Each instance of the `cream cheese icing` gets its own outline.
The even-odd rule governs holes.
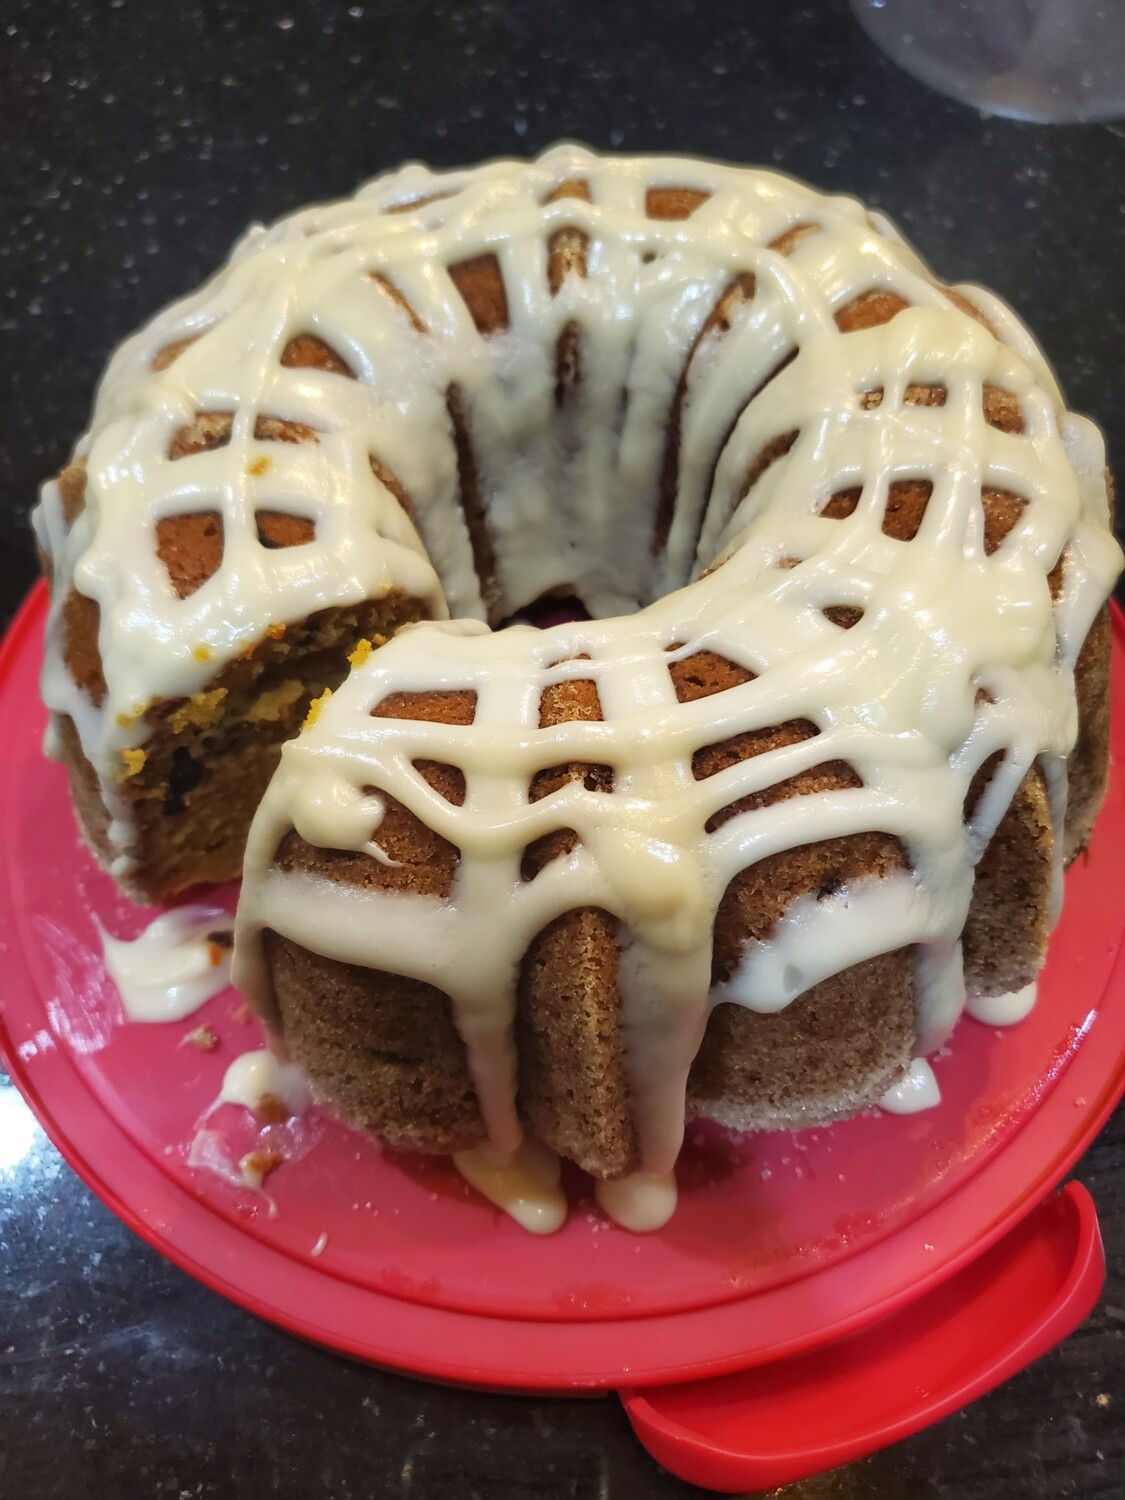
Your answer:
[[[180,1021],[230,985],[232,920],[223,910],[195,904],[171,909],[153,920],[135,940],[118,939],[100,927],[106,971],[118,990],[128,1020],[148,1022]]]
[[[888,1113],[900,1115],[909,1115],[937,1107],[941,1102],[941,1091],[931,1065],[923,1058],[914,1058],[906,1074],[886,1091],[879,1102],[879,1107]]]
[[[130,829],[112,787],[121,752],[144,742],[142,711],[153,699],[192,693],[271,625],[401,587],[438,615],[498,619],[554,588],[576,591],[599,619],[488,634],[465,620],[410,627],[358,668],[284,757],[251,833],[240,922],[238,978],[268,1015],[271,1000],[257,935],[266,926],[321,954],[426,980],[450,994],[494,1151],[520,1149],[510,1034],[518,963],[532,937],[562,911],[595,905],[621,921],[623,1024],[645,1174],[669,1173],[682,1139],[684,1082],[712,1006],[724,1000],[774,1011],[858,957],[913,947],[922,1050],[942,1042],[964,1003],[959,942],[978,859],[1022,778],[1038,762],[1048,783],[1060,872],[1066,757],[1076,738],[1073,663],[1121,562],[1109,530],[1102,440],[1093,425],[1068,413],[1035,343],[1003,304],[974,288],[956,289],[986,311],[998,338],[955,303],[883,219],[778,175],[674,158],[617,159],[561,146],[533,163],[502,162],[446,174],[411,165],[340,203],[310,208],[246,237],[218,277],[128,342],[111,362],[86,439],[89,506],[66,534],[57,489],[46,487],[35,524],[59,574],[99,601],[107,701],[95,710],[62,668],[57,588],[43,686],[50,707],[71,716],[106,788],[123,869]],[[732,876],[771,853],[868,830],[900,838],[910,874],[798,904],[717,992],[709,987],[714,911]],[[462,852],[450,901],[350,888],[272,867],[279,840],[294,826],[313,844],[380,855],[378,827],[389,794]],[[163,515],[219,509],[226,548],[218,574],[179,601],[143,538]],[[468,413],[496,562],[496,599],[485,604],[462,509],[447,395],[455,386]],[[695,781],[691,757],[709,743],[795,719],[811,721],[819,733]],[[848,762],[862,785],[757,807],[707,831],[713,813],[828,759]],[[482,337],[448,268],[494,254],[507,292],[508,328]],[[471,725],[370,719],[385,695],[447,688],[477,695]],[[702,702],[677,702],[668,664],[706,649],[754,673],[752,680]],[[542,690],[570,678],[595,681],[604,719],[537,727]],[[172,434],[201,410],[233,412],[230,442],[183,465],[167,461]],[[891,483],[920,476],[933,485],[916,540],[902,543],[881,529]],[[252,518],[263,506],[303,514],[317,524],[312,544],[275,553],[257,546]],[[536,770],[573,761],[612,766],[612,793],[571,784],[532,804],[526,792]],[[669,412],[680,391],[676,497],[665,545],[652,547]],[[360,378],[281,367],[280,350],[302,332],[324,338]],[[581,328],[583,373],[570,411],[557,410],[555,348],[568,324]],[[992,485],[1023,500],[1021,517],[993,554],[985,551],[981,490]],[[564,227],[587,236],[587,271],[550,288],[545,246]],[[835,315],[870,290],[910,304],[887,323],[842,335]],[[558,827],[576,830],[580,844],[527,883],[519,877],[523,849]],[[648,218],[646,190],[664,182],[708,196],[685,222]],[[464,806],[447,803],[415,769],[424,758],[458,766],[467,778]],[[316,429],[316,444],[259,443],[257,417],[278,416]],[[1006,391],[1019,405],[1023,431],[1005,433],[984,420],[985,387]],[[967,828],[962,813],[973,774],[998,750],[1004,755]],[[738,277],[754,283],[717,335],[706,320]],[[746,489],[745,474],[772,440],[795,432],[790,448]],[[400,477],[417,527],[370,468],[373,453]],[[829,496],[852,486],[860,498],[844,520],[819,514]],[[567,179],[587,182],[590,198],[547,199]],[[906,390],[941,386],[941,404],[909,405]],[[166,370],[152,369],[163,347],[195,339]],[[845,605],[863,614],[843,631],[824,612]],[[1046,575],[1065,557],[1063,590],[1053,602]],[[787,256],[773,247],[788,231],[811,226]]]

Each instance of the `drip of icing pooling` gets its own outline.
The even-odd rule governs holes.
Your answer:
[[[525,1138],[515,1153],[500,1153],[488,1143],[454,1154],[453,1161],[462,1177],[483,1196],[531,1233],[545,1235],[557,1231],[566,1220],[567,1203],[560,1186],[560,1161],[553,1151],[531,1138]]]
[[[879,1107],[888,1113],[903,1115],[918,1113],[938,1106],[941,1102],[940,1089],[930,1064],[923,1058],[914,1058],[906,1075],[885,1092],[879,1102]]]
[[[514,1153],[500,1153],[488,1143],[454,1154],[453,1161],[463,1178],[483,1196],[530,1233],[545,1235],[559,1230],[567,1218],[567,1202],[560,1185],[561,1165],[557,1154],[533,1138],[526,1137]],[[650,1233],[662,1227],[671,1217],[678,1200],[674,1175],[635,1173],[621,1179],[595,1182],[595,1198],[608,1218],[633,1233]]]
[[[302,1114],[312,1099],[303,1073],[296,1065],[282,1063],[267,1049],[259,1049],[238,1056],[227,1068],[217,1102],[240,1105],[259,1114],[270,1112],[276,1100],[291,1117]]]
[[[136,1022],[171,1022],[185,1018],[230,984],[232,918],[220,909],[198,906],[182,906],[166,912],[151,922],[135,940],[116,939],[97,923],[101,935],[106,972],[116,985],[128,1020]]]
[[[597,1181],[595,1188],[595,1198],[607,1216],[621,1227],[634,1233],[651,1233],[663,1227],[673,1215],[677,1202],[677,1189],[674,1173],[652,1174],[638,1172],[620,1179]]]
[[[270,1218],[278,1216],[277,1202],[263,1185],[274,1169],[304,1157],[321,1136],[316,1117],[306,1117],[311,1095],[303,1075],[295,1065],[282,1063],[265,1048],[239,1055],[227,1067],[219,1093],[197,1122],[187,1153],[187,1166],[208,1172],[235,1187],[248,1189],[264,1198]],[[224,1106],[236,1106],[246,1114],[223,1115]]]
[[[974,1019],[983,1024],[995,1027],[1003,1027],[1017,1024],[1029,1015],[1035,1004],[1037,996],[1037,982],[1033,981],[1027,985],[1013,992],[991,995],[970,994],[966,1001],[966,1011]]]

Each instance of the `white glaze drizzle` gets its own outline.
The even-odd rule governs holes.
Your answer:
[[[1015,991],[998,994],[984,994],[970,993],[966,1000],[966,1011],[974,1019],[983,1024],[994,1027],[1004,1027],[1017,1024],[1028,1016],[1034,1007],[1037,997],[1037,980]]]
[[[498,1152],[488,1143],[454,1154],[453,1161],[459,1172],[470,1185],[527,1231],[542,1235],[553,1233],[563,1226],[567,1215],[566,1198],[560,1186],[560,1160],[554,1152],[531,1137],[526,1137],[512,1154]]]
[[[114,938],[99,923],[106,971],[117,988],[128,1020],[136,1022],[170,1022],[185,1018],[229,985],[231,969],[230,937],[234,921],[220,909],[192,905],[173,908],[153,920],[135,940]]]
[[[1000,303],[977,292],[1002,342],[955,306],[885,222],[777,175],[679,159],[611,159],[562,146],[531,164],[504,162],[442,175],[412,165],[341,203],[309,209],[246,237],[220,275],[124,346],[109,367],[88,438],[89,505],[67,537],[57,490],[46,487],[36,526],[58,574],[99,601],[107,702],[96,712],[62,670],[53,612],[43,693],[55,713],[70,713],[106,788],[124,869],[130,834],[111,785],[120,755],[148,732],[135,714],[154,698],[191,693],[271,624],[401,587],[439,612],[485,613],[457,492],[456,451],[444,401],[452,383],[463,392],[496,555],[502,615],[555,587],[578,591],[600,620],[487,635],[430,625],[403,632],[354,674],[285,757],[251,834],[241,920],[240,982],[270,1011],[257,934],[264,924],[319,952],[428,980],[451,994],[493,1147],[518,1149],[510,1037],[516,969],[531,937],[563,910],[598,905],[621,920],[623,1015],[645,1172],[669,1172],[682,1136],[684,1078],[708,1017],[713,912],[732,876],[768,854],[839,835],[873,830],[902,838],[913,871],[886,906],[856,890],[824,912],[804,904],[720,996],[775,1010],[825,967],[805,954],[788,982],[803,930],[833,951],[871,954],[916,945],[920,1044],[931,1048],[948,1032],[963,1002],[959,947],[975,862],[1025,771],[1039,759],[1061,832],[1067,755],[1076,734],[1073,661],[1121,560],[1108,530],[1102,438],[1091,424],[1063,412],[1055,383],[1029,335]],[[294,825],[325,848],[378,847],[371,785],[397,799],[462,851],[451,902],[347,889],[270,868],[279,840]],[[220,572],[188,600],[176,600],[144,538],[162,514],[221,509],[227,548]],[[751,272],[757,289],[686,366],[675,512],[666,546],[654,561],[651,544],[668,409],[705,319],[736,275]],[[707,743],[795,718],[813,720],[820,734],[695,782],[691,755]],[[775,803],[705,831],[712,812],[831,758],[849,762],[863,787]],[[499,258],[511,328],[491,340],[479,336],[446,268],[483,253]],[[698,703],[677,703],[667,662],[707,648],[757,673],[754,681]],[[369,718],[385,694],[443,688],[477,692],[471,726]],[[571,676],[595,680],[605,720],[537,728],[542,688]],[[915,542],[885,536],[880,523],[890,483],[926,476],[934,489]],[[200,409],[235,412],[229,445],[169,464],[170,437]],[[532,805],[526,791],[534,771],[573,760],[614,767],[611,795],[572,784]],[[259,506],[316,516],[316,542],[266,554],[252,534]],[[549,292],[545,246],[552,231],[572,225],[588,235],[588,272]],[[310,331],[347,357],[359,380],[279,366],[285,342]],[[911,305],[884,325],[841,336],[834,313],[872,288],[895,293]],[[572,413],[555,414],[556,339],[570,322],[580,325],[583,374]],[[1029,502],[993,556],[984,552],[980,491],[993,484]],[[581,846],[525,884],[518,873],[524,847],[559,826],[577,830]],[[647,186],[694,188],[711,196],[686,222],[648,219]],[[412,767],[420,757],[459,765],[468,779],[465,806],[447,804]],[[258,414],[305,422],[319,431],[317,445],[259,444],[252,435]],[[1006,434],[983,420],[985,384],[1017,398],[1025,430]],[[961,810],[973,773],[996,748],[1007,755],[966,831]],[[372,452],[403,480],[426,545],[369,470]],[[794,430],[800,437],[743,497],[743,476],[769,441]],[[857,508],[843,521],[817,514],[829,495],[861,485]],[[943,385],[942,406],[903,405],[910,384]],[[789,228],[819,225],[787,258],[767,247]],[[561,181],[587,180],[592,200],[543,201]],[[160,348],[201,334],[163,373],[150,368]],[[1054,610],[1045,576],[1065,549],[1065,586]],[[840,604],[865,611],[846,633],[822,614]],[[370,276],[375,271],[407,300],[425,331]],[[384,210],[438,193],[448,196],[403,214]],[[272,460],[260,484],[248,476],[257,457]]]
[[[677,1186],[674,1174],[669,1172],[661,1175],[635,1173],[620,1179],[600,1180],[595,1183],[595,1195],[599,1205],[608,1217],[623,1228],[634,1233],[651,1233],[661,1228],[671,1219],[677,1204]]]
[[[301,1115],[311,1102],[311,1095],[303,1073],[295,1065],[281,1062],[268,1049],[259,1049],[242,1054],[233,1060],[226,1070],[217,1103],[236,1104],[259,1114],[274,1101],[281,1102],[290,1117]]]
[[[931,1066],[924,1058],[914,1058],[907,1073],[886,1091],[879,1101],[879,1107],[888,1113],[903,1115],[918,1113],[938,1106],[941,1102],[940,1088]]]

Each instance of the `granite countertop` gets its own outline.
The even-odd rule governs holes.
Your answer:
[[[0,219],[0,413],[0,609],[6,622],[35,575],[26,516],[39,482],[59,465],[87,416],[95,380],[111,348],[151,312],[210,272],[248,221],[337,194],[407,157],[445,164],[536,151],[561,137],[628,151],[668,150],[771,164],[829,189],[853,192],[888,212],[943,274],[991,285],[1021,310],[1050,353],[1072,405],[1100,421],[1119,469],[1125,458],[1120,352],[1125,344],[1125,125],[1044,127],[986,119],[913,83],[876,53],[839,0],[685,4],[424,0],[398,4],[295,0],[282,7],[230,0],[153,7],[142,0],[9,0],[0,14],[3,215]],[[585,1500],[643,1496],[658,1500],[702,1494],[665,1474],[637,1447],[616,1401],[519,1398],[443,1389],[359,1366],[295,1341],[194,1283],[142,1244],[81,1186],[37,1128],[15,1090],[0,1078],[0,1493],[23,1499],[128,1500],[142,1496],[424,1497],[428,1500]],[[1109,1497],[1125,1491],[1125,1189],[1120,1168],[1125,1122],[1120,1114],[1075,1170],[1098,1200],[1109,1259],[1107,1288],[1095,1314],[1063,1347],[967,1411],[868,1461],[785,1492],[800,1497]]]

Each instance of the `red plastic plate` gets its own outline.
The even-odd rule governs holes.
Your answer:
[[[828,1346],[716,1378],[621,1393],[631,1424],[649,1453],[678,1476],[698,1485],[740,1494],[770,1490],[860,1458],[946,1416],[1006,1380],[1061,1341],[1087,1317],[1103,1288],[1105,1264],[1093,1201],[1084,1187],[1073,1180],[1058,1194],[1051,1194],[998,1242],[956,1274],[897,1311]]]
[[[1125,779],[1118,772],[1090,854],[1068,874],[1066,908],[1032,1018],[1003,1034],[966,1020],[934,1066],[944,1095],[941,1108],[906,1119],[875,1114],[831,1129],[739,1139],[710,1126],[693,1127],[679,1170],[681,1209],[659,1235],[639,1238],[608,1225],[577,1178],[570,1183],[573,1213],[562,1234],[534,1240],[473,1194],[446,1163],[390,1155],[324,1116],[314,1150],[270,1177],[278,1215],[270,1218],[263,1199],[186,1165],[186,1145],[233,1055],[262,1043],[256,1024],[238,1020],[239,998],[230,990],[184,1023],[128,1026],[102,968],[95,917],[117,935],[132,935],[151,917],[124,902],[78,841],[61,770],[39,754],[44,720],[36,689],[45,596],[37,589],[14,624],[0,656],[0,711],[8,728],[0,756],[0,942],[8,946],[6,992],[0,1004],[0,1053],[55,1142],[96,1193],[158,1249],[226,1295],[295,1332],[368,1360],[457,1381],[527,1388],[638,1385],[736,1369],[817,1345],[948,1276],[1024,1214],[1067,1169],[1103,1122],[1125,1083],[1125,1013],[1105,1001],[1124,989]],[[203,1022],[221,1037],[210,1054],[181,1044],[187,1031]],[[1114,692],[1125,693],[1125,653],[1118,619]]]

